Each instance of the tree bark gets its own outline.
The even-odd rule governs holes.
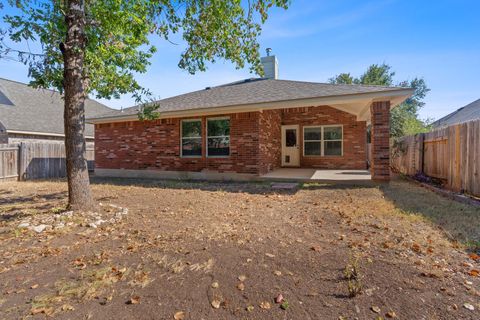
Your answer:
[[[67,28],[67,32],[64,44],[61,44],[61,50],[63,54],[64,66],[64,118],[66,161],[69,200],[68,204],[69,210],[79,210],[86,211],[94,208],[94,203],[90,191],[90,184],[86,157],[85,126],[85,115],[84,104],[86,95],[85,91],[84,72],[84,65],[86,38],[85,31],[85,11],[84,0],[67,0],[65,8],[66,12],[65,19]]]

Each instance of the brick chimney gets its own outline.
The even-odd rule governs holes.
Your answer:
[[[278,79],[278,62],[275,55],[270,55],[270,53],[272,49],[268,48],[266,49],[267,55],[266,57],[261,57],[261,62],[263,66],[264,72],[264,77],[270,79]]]

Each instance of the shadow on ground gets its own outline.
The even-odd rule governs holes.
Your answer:
[[[271,185],[279,182],[239,182],[219,181],[185,180],[165,180],[125,178],[115,178],[91,177],[91,185],[103,185],[134,186],[148,188],[176,189],[183,190],[221,191],[233,193],[266,194],[295,194],[299,189],[298,187],[287,189],[275,188]]]
[[[405,180],[398,178],[390,183],[380,185],[380,189],[383,193],[386,199],[390,200],[402,213],[409,215],[418,215],[435,224],[442,229],[451,240],[458,241],[466,245],[472,249],[480,250],[480,207],[461,203],[448,199]]]
[[[42,194],[40,198],[36,194],[25,196],[8,196],[2,195],[2,197],[0,200],[0,205],[18,204],[20,203],[35,202],[39,200],[40,199],[43,201],[48,201],[59,200],[65,198],[67,194],[67,192],[53,192],[55,193],[46,194]]]

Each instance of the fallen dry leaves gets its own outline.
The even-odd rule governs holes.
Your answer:
[[[470,253],[469,255],[470,259],[475,260],[473,261],[478,261],[480,260],[480,256],[478,254],[474,253]]]
[[[296,195],[260,195],[256,193],[211,190],[207,192],[191,186],[179,188],[157,188],[123,187],[107,185],[96,189],[96,193],[110,193],[114,190],[117,198],[132,205],[132,216],[139,218],[129,224],[91,230],[75,230],[70,234],[45,234],[34,239],[23,231],[18,233],[16,246],[4,246],[0,254],[8,260],[0,269],[0,274],[7,279],[19,273],[27,263],[35,272],[38,259],[56,262],[66,257],[66,274],[53,263],[61,278],[70,280],[63,291],[64,295],[50,305],[33,308],[33,302],[22,310],[24,317],[29,311],[44,316],[73,310],[72,300],[92,299],[97,306],[105,301],[123,305],[132,293],[132,287],[137,296],[130,297],[129,304],[140,304],[140,308],[147,308],[151,305],[147,291],[163,294],[160,289],[152,289],[151,280],[167,281],[192,281],[187,277],[196,271],[195,280],[208,272],[212,275],[202,287],[218,295],[210,302],[213,309],[236,307],[240,312],[251,311],[250,318],[259,319],[259,311],[273,319],[280,308],[288,310],[289,304],[281,294],[274,298],[276,303],[265,301],[263,283],[256,283],[257,272],[275,282],[268,290],[282,290],[284,281],[294,281],[298,287],[288,287],[289,302],[296,307],[286,312],[292,319],[299,318],[298,309],[314,307],[321,311],[320,301],[325,299],[324,305],[333,311],[331,300],[325,298],[322,291],[311,294],[313,303],[298,304],[296,298],[311,290],[301,286],[309,281],[309,274],[300,268],[294,267],[295,276],[285,268],[297,251],[303,253],[305,265],[317,266],[320,260],[334,264],[335,253],[353,245],[366,254],[368,272],[380,272],[383,277],[390,277],[390,272],[377,268],[389,258],[392,279],[399,282],[397,261],[404,262],[405,271],[414,281],[401,283],[402,291],[391,295],[406,295],[431,286],[439,296],[436,305],[452,307],[450,312],[471,312],[461,304],[472,299],[458,300],[458,306],[445,300],[449,290],[439,291],[439,283],[449,289],[447,282],[469,274],[468,281],[453,290],[457,298],[464,297],[464,286],[469,288],[468,295],[472,298],[479,276],[478,255],[473,253],[448,265],[453,244],[439,241],[438,231],[423,221],[404,219],[387,199],[378,200],[381,189],[356,190],[351,188],[311,190],[311,197],[301,189]],[[217,241],[249,250],[235,262],[246,269],[232,268],[227,275],[214,273],[227,261],[220,255],[210,254],[218,248],[211,244]],[[3,294],[20,294],[41,294],[58,290],[58,286],[30,279],[14,280],[23,281],[21,289],[10,284]],[[180,320],[186,317],[185,311],[169,310],[167,315],[162,314],[158,317]],[[396,313],[387,309],[371,316],[378,317],[395,318]],[[65,248],[52,246],[68,236],[75,238]],[[366,289],[364,294],[372,299],[384,290],[382,282],[371,295]],[[102,252],[102,243],[109,240],[116,241],[114,249],[106,245],[109,254]],[[80,302],[72,314],[72,319],[86,310]],[[90,254],[82,256],[74,250],[87,246]],[[394,300],[387,296],[388,306],[399,310]],[[137,261],[148,264],[148,269],[138,268]],[[251,280],[241,276],[234,277],[240,273],[254,275]],[[220,287],[218,282],[209,279],[219,279],[230,285]],[[259,216],[255,208],[270,208]],[[233,301],[228,306],[219,291]],[[336,224],[335,219],[340,215],[345,224]],[[178,298],[176,288],[171,288],[171,296]],[[161,203],[152,203],[152,193]],[[119,299],[111,299],[114,289]],[[261,299],[249,301],[258,294]],[[248,286],[248,292],[237,292],[245,290],[245,282]],[[360,306],[367,311],[370,304]],[[459,266],[462,259],[470,261]],[[168,207],[162,208],[164,202],[168,202]],[[34,241],[35,249],[28,247]],[[211,256],[219,261],[213,264]],[[219,188],[232,187],[220,184]],[[201,188],[210,186],[206,182]],[[310,205],[315,198],[315,206]],[[247,185],[240,188],[251,188]]]
[[[469,271],[469,275],[474,277],[478,277],[480,275],[480,271],[476,269],[473,269]]]
[[[127,304],[139,304],[140,302],[140,296],[139,296],[135,295],[137,296],[132,296],[127,302]]]

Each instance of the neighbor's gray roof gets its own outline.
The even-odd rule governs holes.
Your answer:
[[[409,88],[356,85],[331,84],[284,80],[279,80],[261,78],[249,79],[236,82],[192,92],[156,101],[159,105],[158,112],[178,111],[211,108],[255,104],[259,103],[285,101],[300,99],[314,98],[345,95],[400,90],[404,90]],[[120,111],[116,110],[95,119],[106,118],[136,114],[139,110],[139,106],[134,106]]]
[[[461,108],[434,122],[433,122],[432,126],[435,128],[444,127],[464,122],[472,120],[480,119],[480,99],[479,99]]]
[[[31,87],[26,84],[0,78],[0,122],[7,130],[36,132],[41,133],[64,134],[63,112],[64,108],[64,102],[60,94],[55,91],[43,89],[36,89]],[[106,106],[93,100],[87,99],[85,103],[85,107],[86,117],[98,117],[113,110]],[[86,124],[86,136],[93,136],[95,131],[92,124]]]

